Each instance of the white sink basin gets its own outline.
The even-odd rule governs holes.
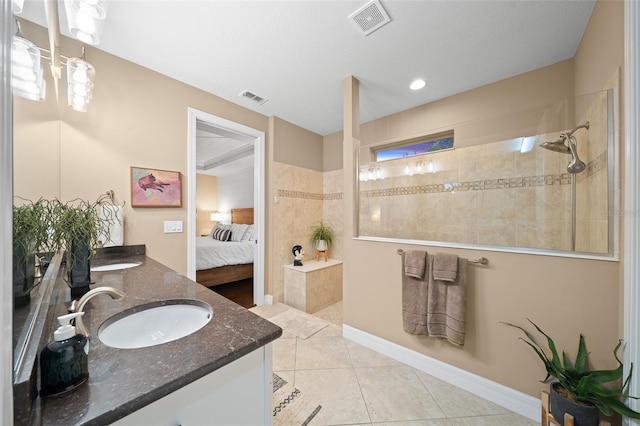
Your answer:
[[[107,346],[123,349],[142,348],[166,343],[186,336],[195,332],[207,324],[212,319],[213,309],[207,303],[192,299],[173,299],[140,305],[117,314],[105,321],[98,329],[98,337]]]
[[[120,263],[91,267],[90,270],[92,272],[96,272],[109,271],[125,269],[132,268],[140,265],[140,262],[130,262],[128,263]]]

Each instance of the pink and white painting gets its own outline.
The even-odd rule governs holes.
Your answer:
[[[182,200],[181,193],[181,177],[180,172],[136,167],[131,167],[131,201],[132,207],[181,207]]]

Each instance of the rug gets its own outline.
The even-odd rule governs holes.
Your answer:
[[[299,310],[293,308],[288,310],[267,319],[283,329],[283,330],[303,339],[306,339],[329,325],[329,322]]]
[[[308,401],[306,397],[302,392],[274,373],[273,378],[273,422],[274,426],[306,426],[317,415],[322,406],[314,404]]]

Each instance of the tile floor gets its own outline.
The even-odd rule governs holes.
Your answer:
[[[310,423],[311,426],[326,425],[463,426],[533,426],[537,423],[390,358],[343,338],[342,333],[342,304],[338,303],[313,314],[332,323],[306,340],[286,332],[273,344],[273,371],[287,381],[292,383],[310,400],[316,401],[323,407]],[[268,319],[291,308],[282,304],[258,306],[251,310]]]

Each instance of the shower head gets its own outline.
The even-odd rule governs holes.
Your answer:
[[[540,145],[540,147],[556,152],[564,153],[566,154],[570,154],[570,150],[565,143],[566,138],[566,134],[561,134],[559,139],[552,141],[546,141]]]
[[[571,155],[571,160],[566,170],[570,173],[575,174],[579,173],[585,170],[586,166],[584,162],[583,162],[578,158],[576,146],[576,140],[574,136],[570,134],[569,139],[569,147]]]
[[[571,155],[571,159],[567,167],[567,173],[576,174],[582,172],[587,166],[578,158],[576,144],[576,140],[573,134],[573,132],[560,134],[559,139],[552,141],[546,141],[540,145],[540,147],[553,151]],[[585,125],[579,127],[583,127],[588,128],[588,121]]]

